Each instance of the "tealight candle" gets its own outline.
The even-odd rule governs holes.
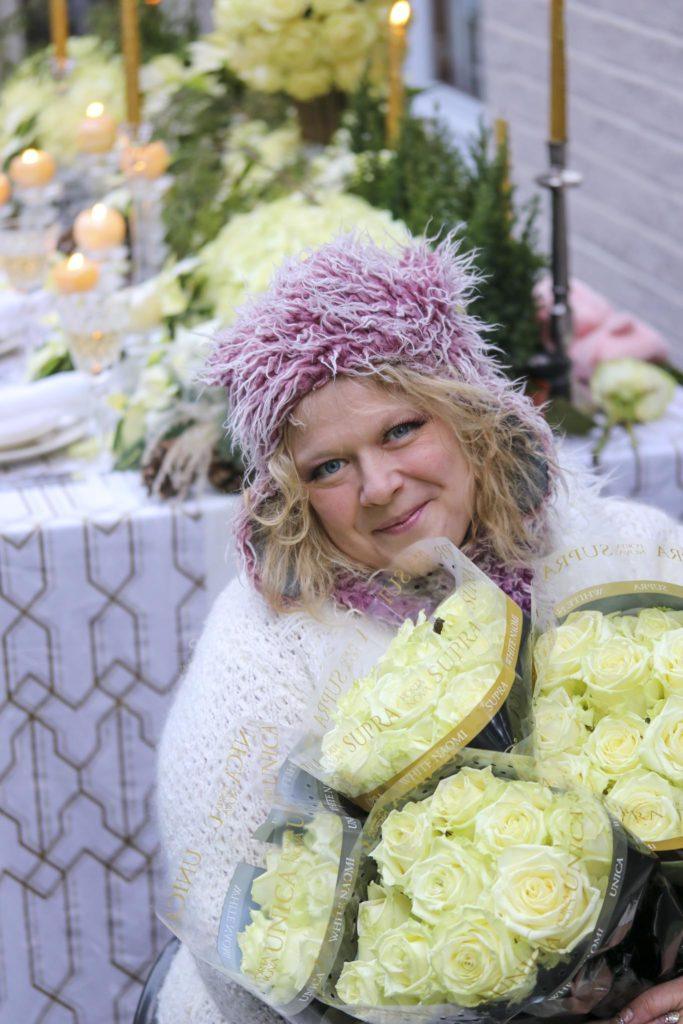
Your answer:
[[[77,252],[62,261],[54,268],[53,279],[56,289],[63,294],[70,294],[88,291],[96,285],[99,279],[99,267],[95,262],[86,258],[82,253]]]
[[[92,208],[85,210],[78,214],[74,224],[74,237],[77,245],[81,248],[91,251],[105,250],[122,244],[125,236],[125,220],[117,210],[108,207],[101,203],[97,203]]]
[[[81,123],[77,132],[77,145],[80,152],[93,153],[104,153],[112,149],[116,135],[116,124],[114,120],[105,110],[104,105],[100,102],[92,102],[87,106],[85,119]]]
[[[143,177],[150,180],[160,177],[168,168],[170,161],[170,155],[166,146],[162,141],[158,140],[143,146],[133,146],[124,151],[122,158],[122,169],[129,175],[136,177]]]
[[[0,173],[0,207],[9,201],[11,194],[11,188],[9,179],[4,173]]]
[[[38,149],[30,148],[25,150],[11,161],[9,169],[9,176],[15,184],[25,188],[43,186],[49,183],[55,175],[56,167],[53,157],[49,153]]]

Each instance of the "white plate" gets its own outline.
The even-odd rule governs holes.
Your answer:
[[[41,412],[37,411],[5,422],[0,420],[0,452],[7,450],[13,451],[29,445],[39,444],[48,439],[48,435],[64,430],[75,424],[79,417],[73,413],[67,413],[49,408]]]
[[[0,339],[0,357],[7,355],[19,349],[21,342],[18,337]]]
[[[6,465],[29,460],[52,453],[73,443],[81,438],[87,433],[88,425],[87,420],[81,420],[49,435],[35,443],[10,449],[4,449],[0,451],[0,465]]]

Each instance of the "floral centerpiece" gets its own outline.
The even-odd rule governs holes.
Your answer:
[[[384,0],[216,0],[214,5],[215,31],[211,40],[223,49],[228,65],[253,89],[269,92],[284,91],[299,101],[307,101],[325,95],[334,89],[350,92],[357,88],[366,72],[377,75],[387,25],[388,3]]]

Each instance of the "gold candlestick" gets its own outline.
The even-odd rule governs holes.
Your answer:
[[[403,75],[403,65],[405,57],[407,41],[407,27],[411,17],[411,6],[408,0],[395,0],[390,10],[389,19],[389,92],[386,129],[387,144],[392,147],[396,144],[404,111],[405,93]]]
[[[567,138],[566,111],[566,73],[564,7],[564,0],[551,0],[550,32],[551,38],[550,73],[550,142],[565,142]]]
[[[139,79],[140,51],[137,0],[121,0],[121,12],[122,46],[124,58],[125,70],[127,114],[127,121],[133,126],[137,127],[140,122],[140,102]]]
[[[507,192],[510,188],[509,168],[509,140],[508,125],[505,119],[501,118],[496,118],[494,124],[494,134],[496,149],[498,150],[505,149],[505,168],[504,187]]]
[[[66,64],[67,56],[68,20],[67,0],[50,0],[50,22],[51,38],[54,49],[54,57],[57,67],[62,68]]]

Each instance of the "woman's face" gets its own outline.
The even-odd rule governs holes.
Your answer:
[[[447,424],[424,413],[399,392],[393,394],[370,382],[343,376],[303,398],[292,415],[291,448],[297,470],[308,492],[309,500],[330,540],[347,556],[371,568],[386,568],[402,549],[426,537],[446,536],[458,547],[464,539],[471,519],[473,500],[473,477],[460,446]]]

